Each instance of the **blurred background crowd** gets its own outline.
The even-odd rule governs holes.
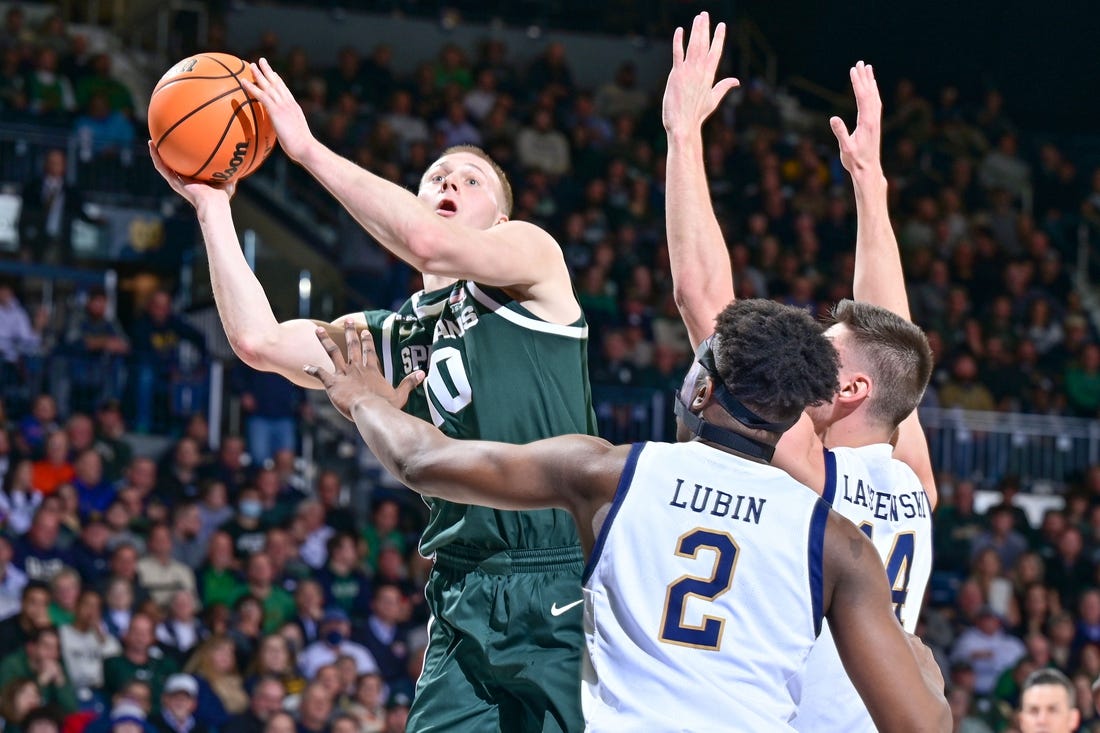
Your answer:
[[[10,5],[0,34],[0,198],[18,199],[0,261],[0,723],[10,731],[344,732],[401,731],[426,642],[422,586],[429,564],[415,549],[426,511],[418,498],[387,480],[309,394],[233,360],[212,317],[196,228],[148,164],[142,87],[111,67],[119,58],[60,12]],[[969,95],[954,86],[921,88],[906,78],[886,77],[883,157],[914,318],[928,333],[937,363],[923,408],[940,431],[930,435],[940,477],[934,576],[921,627],[945,671],[958,731],[1011,731],[1020,682],[1035,668],[1054,665],[1074,679],[1085,728],[1100,731],[1094,684],[1100,677],[1100,455],[1095,454],[1100,372],[1089,243],[1100,227],[1100,158],[1083,146],[1019,126],[1001,89]],[[410,71],[396,68],[393,45],[342,46],[323,59],[271,29],[245,47],[234,44],[233,15],[211,15],[203,48],[268,59],[297,95],[318,138],[366,168],[412,189],[439,151],[457,143],[480,145],[507,170],[516,193],[515,218],[538,223],[560,241],[591,327],[590,364],[602,434],[614,440],[671,437],[667,392],[679,384],[691,355],[672,295],[664,227],[664,137],[659,111],[662,78],[647,85],[633,60],[607,58],[599,84],[580,83],[567,44],[547,39],[529,62],[515,62],[516,49],[489,34],[473,48],[437,42]],[[824,117],[765,78],[730,69],[743,83],[706,127],[706,170],[742,297],[772,298],[821,315],[851,291],[856,220],[851,192]],[[378,248],[313,180],[276,154],[238,196],[261,210],[292,201],[312,227],[333,233],[314,242],[312,257],[337,263],[342,278],[328,302],[306,289],[276,302],[277,312],[311,304],[327,318],[358,308],[394,306],[419,287],[419,275]],[[1022,460],[1030,434],[1010,434],[1006,447],[959,416],[995,423],[1043,419],[1093,436],[1083,458],[1036,466]],[[1048,436],[1061,456],[1072,438]],[[117,211],[145,211],[114,227]],[[281,222],[298,237],[302,219]]]

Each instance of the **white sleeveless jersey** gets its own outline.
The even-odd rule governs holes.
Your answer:
[[[828,506],[809,489],[774,467],[746,460],[696,442],[674,444],[646,443],[633,446],[613,503],[596,540],[584,575],[586,648],[582,697],[588,731],[751,731],[757,733],[788,730],[796,708],[787,682],[802,666],[819,631],[822,618],[822,549]]]
[[[834,509],[850,520],[872,540],[882,559],[892,588],[895,612],[906,631],[914,633],[932,567],[932,548],[931,507],[922,484],[908,465],[892,457],[892,447],[886,443],[856,448],[837,448],[825,451],[826,485],[823,497]],[[798,712],[794,722],[795,729],[809,733],[852,733],[876,731],[867,709],[845,672],[826,621],[819,640],[809,655],[805,669],[792,682],[792,691],[798,701]]]

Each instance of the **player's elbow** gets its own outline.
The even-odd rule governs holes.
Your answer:
[[[411,224],[404,235],[412,265],[421,271],[434,274],[443,274],[454,244],[454,238],[448,235],[450,231],[440,222],[429,221]]]
[[[269,371],[268,366],[270,362],[269,354],[265,339],[247,335],[231,335],[229,339],[230,346],[235,354],[248,366],[259,371]]]

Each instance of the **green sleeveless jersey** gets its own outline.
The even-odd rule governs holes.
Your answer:
[[[571,325],[551,324],[531,314],[501,290],[461,280],[448,288],[414,294],[397,312],[371,311],[366,313],[386,377],[395,385],[410,372],[426,368],[428,377],[406,407],[407,412],[430,421],[451,437],[523,444],[553,436],[576,433],[596,435],[587,364],[587,326],[583,316]],[[420,545],[424,555],[451,543],[480,551],[547,548],[578,543],[576,529],[570,514],[562,510],[502,511],[431,498],[429,522]]]

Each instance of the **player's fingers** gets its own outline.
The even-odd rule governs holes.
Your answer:
[[[421,369],[407,376],[401,381],[395,391],[400,405],[403,406],[408,400],[410,394],[417,389],[424,380],[426,375]]]
[[[326,329],[322,327],[318,327],[315,332],[319,341],[328,354],[337,373],[346,373],[347,365],[344,357],[339,348],[329,335]]]
[[[731,77],[723,79],[716,83],[712,92],[715,105],[731,90],[740,84],[739,80]]]
[[[381,372],[379,361],[372,338],[369,333],[361,339],[360,351],[361,363],[364,367],[372,368],[376,371]]]
[[[715,28],[714,35],[711,41],[708,53],[708,66],[717,69],[723,51],[726,32],[726,26],[724,22],[719,22]]]
[[[311,376],[319,380],[326,389],[332,385],[332,377],[333,375],[326,370],[314,365],[304,365],[304,371]]]
[[[844,122],[838,116],[832,116],[829,121],[830,127],[835,136],[843,149],[846,145],[849,137],[849,133]]]
[[[678,68],[683,62],[684,58],[683,35],[683,27],[677,27],[674,32],[673,39],[673,69]]]
[[[688,41],[687,56],[690,59],[695,60],[704,55],[709,44],[709,14],[705,11],[696,15],[694,20],[690,37]]]
[[[347,357],[349,364],[356,354],[363,354],[363,349],[355,322],[351,319],[345,319],[344,326]]]

